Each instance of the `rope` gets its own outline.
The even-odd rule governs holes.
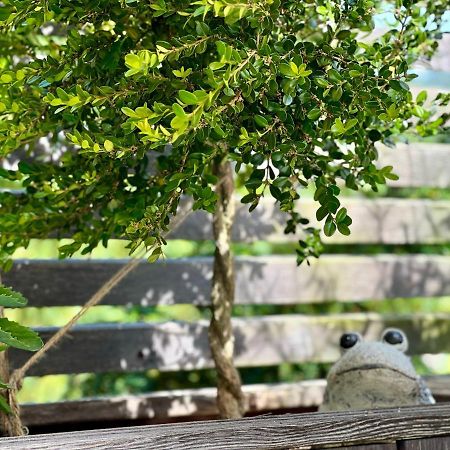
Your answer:
[[[67,323],[62,327],[35,353],[18,369],[14,370],[10,379],[11,387],[20,389],[21,382],[27,371],[43,357],[47,351],[57,344],[69,330],[86,312],[90,308],[96,305],[123,279],[141,262],[137,257],[131,260],[117,272],[99,289]]]

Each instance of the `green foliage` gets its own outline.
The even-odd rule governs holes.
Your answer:
[[[305,222],[294,209],[304,187],[313,181],[319,206],[317,214],[326,235],[350,233],[351,219],[339,201],[339,179],[354,191],[367,184],[374,190],[393,176],[390,168],[376,169],[376,142],[392,143],[400,133],[434,135],[444,126],[447,115],[436,116],[424,107],[425,93],[414,99],[409,89],[411,63],[421,57],[431,57],[438,45],[440,22],[448,2],[398,0],[392,3],[367,0],[280,1],[232,0],[129,0],[73,2],[49,0],[38,7],[33,0],[5,0],[0,17],[0,24],[7,33],[0,33],[0,157],[12,157],[19,149],[33,155],[39,138],[46,137],[62,154],[59,159],[48,156],[31,162],[22,156],[17,170],[0,169],[0,178],[23,185],[23,196],[1,192],[0,242],[3,261],[33,237],[46,237],[51,230],[71,234],[74,241],[59,248],[63,258],[79,251],[87,253],[113,236],[130,238],[130,253],[145,245],[154,261],[162,254],[163,236],[183,194],[194,197],[194,208],[214,212],[216,179],[210,172],[214,159],[229,158],[247,192],[241,200],[254,210],[263,195],[271,195],[290,216],[285,232],[306,231],[298,249],[298,262],[320,253],[319,233]],[[392,10],[393,27],[373,41],[362,40],[362,33],[373,31],[376,12],[386,8]],[[450,96],[438,95],[433,104],[446,106]]]
[[[37,333],[26,327],[20,325],[13,321],[11,321],[6,318],[0,318],[0,341],[8,346],[30,351],[36,351],[42,346],[42,342]]]
[[[27,300],[18,292],[13,291],[12,289],[5,286],[0,285],[0,306],[5,307],[14,307],[12,308],[22,307],[26,306]]]
[[[0,351],[4,351],[9,347],[13,347],[24,350],[35,351],[42,347],[43,343],[38,334],[29,328],[21,325],[4,317],[0,317],[0,340],[1,346]],[[14,291],[6,286],[0,285],[0,307],[7,307],[18,308],[26,306],[27,300],[19,293]],[[9,405],[4,397],[0,394],[0,409],[7,413],[11,412]],[[0,381],[0,389],[8,389],[8,385]]]
[[[5,344],[2,349],[3,351],[9,346],[25,350],[34,351],[38,350],[42,346],[42,342],[37,333],[28,328],[6,318],[0,317],[0,343]],[[14,291],[6,286],[0,285],[0,307],[9,307],[18,308],[26,306],[27,300],[19,293]]]

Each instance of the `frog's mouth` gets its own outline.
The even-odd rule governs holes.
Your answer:
[[[414,381],[416,380],[416,377],[406,373],[400,370],[386,365],[380,364],[369,363],[367,364],[366,364],[351,368],[344,370],[338,372],[337,375],[341,375],[350,372],[358,371],[362,371],[378,369],[382,369],[391,371],[401,375]]]

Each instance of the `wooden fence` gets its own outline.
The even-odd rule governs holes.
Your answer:
[[[3,438],[1,442],[3,450],[43,450],[52,449],[77,450],[94,448],[108,450],[112,449],[193,450],[205,449],[230,450],[276,450],[339,448],[343,450],[448,450],[450,446],[450,407],[448,404],[430,407],[414,407],[352,412],[311,413],[222,421],[194,422],[183,424],[146,426],[32,436],[23,438]]]
[[[430,254],[323,255],[309,267],[296,268],[295,256],[236,257],[236,302],[241,305],[284,305],[393,299],[450,296],[450,257]],[[450,313],[386,314],[343,314],[317,315],[288,314],[234,319],[237,367],[248,367],[307,362],[332,362],[339,357],[338,338],[345,331],[356,330],[369,339],[376,339],[386,326],[401,327],[410,337],[410,354],[450,353]],[[133,323],[77,325],[67,338],[30,371],[29,375],[123,372],[148,370],[173,371],[209,368],[212,364],[207,339],[207,322],[170,321],[163,323]],[[214,388],[203,388],[33,405],[22,405],[23,422],[29,426],[94,427],[98,424],[157,422],[193,418],[210,418],[217,414]],[[450,200],[350,197],[341,199],[353,219],[352,234],[348,237],[337,236],[326,240],[331,243],[399,245],[420,244],[444,244],[450,242]],[[4,283],[21,291],[35,308],[80,305],[126,262],[121,260],[18,260],[11,271],[3,276]],[[151,265],[143,262],[105,298],[102,304],[119,306],[192,304],[202,306],[208,305],[212,272],[212,258],[198,257],[164,261]],[[450,146],[438,144],[410,144],[380,151],[380,165],[392,164],[401,178],[390,186],[442,188],[450,187]],[[310,380],[302,382],[244,386],[248,413],[255,413],[315,408],[321,403],[325,384],[323,380]],[[282,234],[286,218],[268,198],[250,215],[244,205],[239,205],[234,233],[235,242],[267,241],[284,244],[297,238]],[[174,233],[171,238],[197,240],[211,239],[211,222],[202,212],[194,212]],[[450,378],[443,376],[429,378],[428,382],[438,399],[448,399],[450,394]],[[20,366],[30,355],[24,351],[11,350],[10,357],[13,368]],[[299,202],[302,213],[313,219],[317,205],[311,199]],[[38,328],[45,341],[57,330],[53,327]],[[106,431],[103,439],[120,439],[121,434]],[[215,426],[225,434],[226,424],[218,421]],[[152,429],[149,439],[156,439],[160,429]],[[186,428],[197,434],[197,424]],[[354,416],[336,415],[338,421]],[[306,427],[310,416],[306,416],[302,426]],[[263,419],[261,423],[270,424],[272,419]],[[132,431],[123,432],[133,440]],[[254,426],[244,420],[241,426]]]

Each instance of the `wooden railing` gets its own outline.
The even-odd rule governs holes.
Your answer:
[[[265,417],[237,420],[198,422],[193,422],[186,424],[146,426],[32,436],[24,438],[7,438],[2,440],[2,449],[7,450],[25,449],[32,450],[60,449],[69,450],[89,449],[93,448],[106,450],[115,449],[188,450],[209,449],[225,450],[311,449],[336,448],[352,450],[447,450],[450,445],[450,405],[414,407],[352,412],[311,413]]]

